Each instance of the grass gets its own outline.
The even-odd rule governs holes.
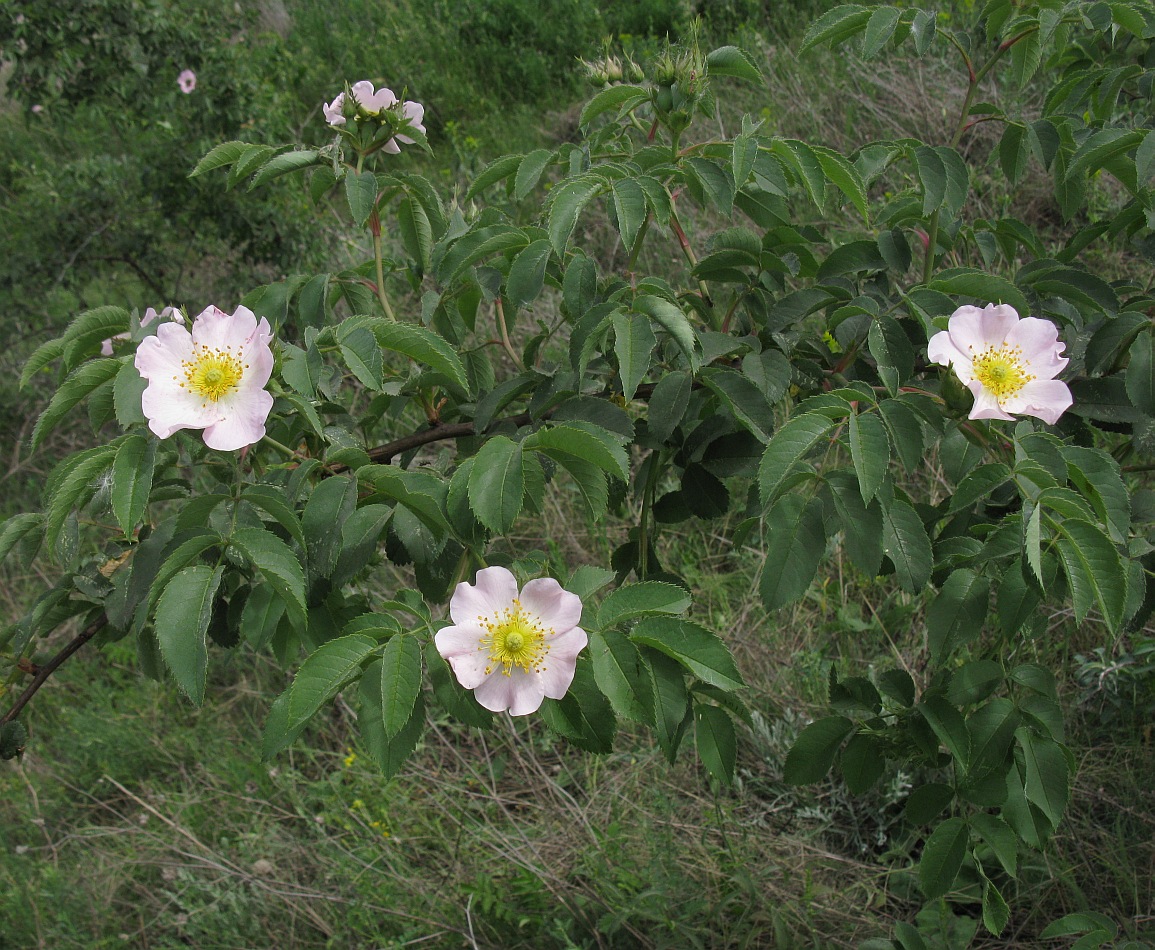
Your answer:
[[[921,908],[912,871],[921,834],[901,816],[910,776],[891,774],[866,796],[852,797],[837,781],[800,789],[782,782],[783,756],[800,727],[824,706],[828,671],[899,662],[917,671],[923,652],[920,617],[906,596],[855,574],[834,550],[827,573],[801,604],[768,617],[756,594],[759,546],[733,547],[713,522],[663,527],[659,554],[696,589],[695,618],[725,633],[748,683],[753,727],[740,733],[739,772],[734,789],[714,789],[689,752],[670,767],[647,735],[626,733],[613,756],[577,753],[532,721],[475,732],[432,719],[422,745],[399,777],[385,783],[352,742],[346,707],[336,702],[327,720],[274,762],[259,761],[259,737],[269,699],[284,687],[283,673],[247,650],[218,655],[206,706],[193,710],[172,687],[141,678],[129,643],[85,652],[54,678],[26,717],[34,739],[24,760],[0,765],[0,948],[177,947],[847,947],[892,932],[895,920],[915,921],[931,947],[1034,945],[1047,922],[1075,909],[1105,912],[1131,937],[1154,939],[1155,759],[1150,728],[1105,729],[1090,705],[1070,724],[1080,766],[1067,819],[1044,863],[1025,868],[1012,899],[1011,936],[998,942],[975,933],[976,906]],[[801,61],[779,41],[759,46],[772,78],[769,92],[729,94],[716,121],[731,130],[739,112],[765,113],[776,131],[845,149],[864,138],[917,134],[933,139],[940,92],[956,74],[950,62],[927,60],[911,75],[819,51]],[[559,575],[579,563],[604,563],[629,528],[625,521],[589,525],[560,488],[537,519],[519,522],[514,548],[546,551]],[[566,97],[509,110],[515,122],[481,129],[464,116],[448,134],[446,180],[500,152],[524,150],[565,135]],[[1058,613],[1043,640],[1022,647],[1057,667],[1101,644],[1100,630]],[[42,567],[4,565],[4,615],[16,616],[39,586]],[[14,453],[5,485],[10,505],[34,492],[50,463]],[[1035,178],[1010,193],[982,197],[1040,218],[1049,210]],[[27,412],[10,408],[4,418],[6,444],[25,443]],[[586,225],[613,259],[612,229],[593,220]],[[459,90],[463,102],[485,79],[470,75]],[[710,233],[710,220],[694,221],[696,240]],[[376,581],[388,590],[399,578],[387,574]]]
[[[268,699],[283,687],[283,673],[246,650],[213,667],[210,699],[194,710],[171,687],[140,678],[127,645],[92,653],[62,670],[27,718],[35,741],[22,763],[7,763],[0,778],[0,947],[329,947],[853,947],[919,911],[911,870],[919,834],[900,815],[910,776],[890,775],[866,796],[852,797],[837,781],[800,789],[782,783],[783,755],[809,712],[821,708],[828,665],[903,657],[917,664],[920,647],[902,630],[919,628],[892,593],[844,574],[783,616],[766,617],[753,590],[759,554],[733,548],[707,525],[688,524],[662,534],[661,556],[701,591],[694,609],[700,619],[726,631],[747,682],[755,726],[741,735],[738,780],[732,790],[713,789],[689,752],[669,767],[648,736],[627,732],[611,757],[587,756],[554,739],[533,719],[473,732],[434,718],[422,746],[398,778],[386,783],[356,747],[340,701],[320,727],[273,763],[259,761],[259,734]],[[1150,929],[1152,836],[1154,809],[1151,742],[1087,744],[1074,737],[1081,767],[1068,819],[1043,868],[1025,869],[1012,905],[1015,946],[1029,946],[1046,923],[1073,909],[1099,909],[1136,935]],[[569,562],[601,557],[614,538],[581,522],[556,495],[542,518],[513,540],[518,547],[548,549]],[[851,604],[861,604],[869,636],[847,635]]]

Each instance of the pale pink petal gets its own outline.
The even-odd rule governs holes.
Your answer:
[[[1024,360],[1029,364],[1035,376],[1051,379],[1067,365],[1068,360],[1060,355],[1066,345],[1058,340],[1058,329],[1051,321],[1032,317],[1026,317],[1008,333],[1006,343],[1021,348]]]
[[[399,154],[401,150],[397,142],[397,136],[388,140],[380,149],[387,154]]]
[[[544,667],[538,675],[542,684],[544,695],[553,699],[560,699],[564,696],[572,684],[576,669],[576,658],[568,659],[557,659],[551,654]]]
[[[440,655],[445,658],[474,653],[484,653],[484,649],[478,650],[482,640],[487,634],[485,630],[478,625],[469,623],[448,626],[440,630],[435,634],[434,641]]]
[[[265,435],[265,422],[273,404],[273,396],[262,388],[270,376],[272,360],[268,322],[262,318],[259,324],[251,311],[239,306],[234,316],[210,306],[196,318],[191,331],[175,321],[160,322],[155,336],[148,337],[139,345],[134,364],[149,384],[142,397],[142,408],[154,433],[164,439],[183,428],[203,428],[204,441],[211,449],[234,450],[256,443]],[[203,357],[205,347],[227,351],[244,366],[234,388],[214,398],[187,389],[188,365]]]
[[[236,450],[260,441],[266,433],[265,424],[274,402],[272,395],[262,389],[252,393],[234,394],[230,400],[222,399],[216,404],[221,418],[205,428],[203,439],[210,448],[227,451]]]
[[[496,566],[482,569],[478,572],[473,585],[463,582],[459,583],[450,601],[450,615],[456,625],[476,624],[483,618],[493,619],[510,610],[517,595],[517,582],[513,574],[505,568]]]
[[[1019,322],[1019,316],[1013,307],[1004,304],[1000,305],[990,304],[981,311],[982,333],[985,339],[996,345],[1004,341],[1007,335]]]
[[[969,419],[999,419],[1007,421],[1014,421],[1013,417],[1003,410],[995,396],[982,386],[980,382],[976,380],[967,384],[974,397],[974,404],[969,414]]]
[[[533,673],[528,674],[515,667],[508,676],[499,670],[484,679],[474,692],[475,698],[485,708],[495,712],[508,711],[510,715],[525,715],[536,711],[540,706],[545,694],[540,675]]]
[[[1067,385],[1059,380],[1046,379],[1029,381],[1020,392],[1003,400],[1003,408],[1010,412],[1035,416],[1052,425],[1056,424],[1059,418],[1073,403],[1073,397]]]
[[[509,704],[508,713],[512,716],[522,716],[536,712],[540,707],[545,696],[545,682],[540,674],[535,673],[527,674],[519,670],[515,669],[507,679],[514,680],[514,690],[513,701]]]
[[[476,689],[488,676],[492,675],[488,653],[476,649],[471,653],[458,654],[446,657],[459,684],[466,689]],[[497,675],[501,675],[499,670]]]
[[[983,311],[976,307],[967,305],[957,309],[950,317],[948,323],[948,330],[953,344],[960,352],[969,353],[984,349],[993,342],[998,344],[1002,340],[990,341],[984,333]]]
[[[475,689],[474,694],[476,699],[483,707],[493,712],[505,712],[517,701],[517,686],[512,675],[507,676],[500,669],[488,675]]]
[[[403,103],[402,114],[415,127],[424,132],[425,130],[422,124],[425,110],[424,106],[420,103],[408,100]]]
[[[323,112],[327,122],[333,127],[345,125],[346,120],[343,114],[344,100],[344,93],[341,93],[330,103],[323,105]]]
[[[397,99],[392,90],[384,87],[376,92],[371,81],[360,81],[351,87],[352,94],[362,109],[371,114],[377,114],[397,103]]]
[[[142,410],[149,421],[149,428],[160,438],[167,438],[180,429],[192,428],[203,429],[217,421],[217,414],[214,406],[205,403],[198,397],[168,380],[163,380],[150,384],[142,396]]]
[[[424,134],[426,130],[422,122],[424,114],[424,105],[413,101],[405,101],[402,107],[402,115],[412,128]],[[404,134],[398,134],[395,139],[406,144],[415,144],[415,140]]]
[[[234,316],[214,306],[210,306],[195,318],[192,330],[192,339],[195,344],[213,349],[234,348],[247,341],[257,329],[257,322],[254,314],[245,307],[238,307]]]
[[[564,590],[556,579],[547,577],[529,581],[522,590],[520,600],[522,606],[527,612],[536,616],[544,626],[551,629],[557,633],[561,633],[574,627],[580,622],[582,611],[581,597]]]
[[[183,362],[193,358],[193,347],[192,338],[187,330],[179,324],[169,322],[160,324],[155,336],[146,337],[139,345],[135,357],[135,366],[142,377],[147,380],[170,380],[174,376],[183,377]]]
[[[548,655],[550,659],[558,658],[564,660],[575,660],[578,655],[588,644],[588,636],[582,628],[575,626],[546,640],[550,649]]]
[[[933,335],[928,344],[927,355],[930,362],[945,366],[953,366],[957,372],[964,370],[970,375],[971,356],[956,346],[949,331],[942,331]]]
[[[113,356],[114,352],[112,340],[119,337],[124,336],[121,334],[117,334],[114,338],[106,339],[102,342],[100,354],[107,357]]]

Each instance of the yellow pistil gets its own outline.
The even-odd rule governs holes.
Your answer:
[[[973,357],[973,373],[980,383],[1000,401],[1008,397],[1016,395],[1030,381],[1037,377],[1027,371],[1027,364],[1022,360],[1022,348],[1004,344],[998,348],[990,346]]]
[[[479,650],[488,649],[490,662],[485,669],[487,676],[498,666],[502,667],[504,675],[511,675],[512,668],[516,666],[527,672],[541,672],[545,671],[544,660],[551,647],[545,642],[547,634],[555,632],[528,616],[522,609],[519,600],[514,599],[512,607],[492,617],[479,617],[481,624],[488,633],[479,644]]]
[[[216,402],[230,392],[237,388],[248,365],[242,363],[238,355],[234,355],[231,347],[217,348],[195,345],[193,359],[182,361],[184,372],[184,381],[178,381],[181,388],[185,389],[206,401]]]

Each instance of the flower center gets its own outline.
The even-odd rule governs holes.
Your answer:
[[[1028,372],[1029,366],[1022,358],[1022,351],[1020,347],[1004,345],[998,348],[989,346],[973,358],[973,373],[982,385],[999,400],[1015,395],[1030,381],[1036,378],[1034,374]]]
[[[487,632],[480,642],[479,649],[488,650],[490,662],[485,669],[488,675],[495,667],[501,666],[505,675],[510,675],[513,667],[519,667],[525,672],[542,672],[545,668],[543,663],[550,648],[545,642],[546,635],[554,632],[528,616],[522,609],[519,601],[515,599],[511,608],[491,619],[482,616],[481,623]]]
[[[215,349],[198,345],[194,347],[194,356],[192,360],[182,361],[185,377],[179,386],[206,400],[217,401],[230,392],[237,388],[248,365],[242,363],[239,357],[233,354],[230,347]]]

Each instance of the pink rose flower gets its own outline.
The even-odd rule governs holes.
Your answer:
[[[407,100],[401,103],[391,89],[384,87],[376,91],[371,81],[363,80],[352,85],[350,92],[359,109],[370,116],[377,116],[390,109],[395,110],[408,126],[424,134],[426,130],[423,124],[424,106],[418,102]],[[329,125],[337,128],[346,124],[344,112],[346,94],[340,93],[331,103],[323,104],[323,112]],[[406,144],[416,144],[414,139],[399,132],[381,147],[386,153],[395,154],[401,152],[398,142]]]
[[[1013,414],[1035,416],[1053,425],[1074,400],[1067,385],[1055,378],[1069,362],[1061,354],[1066,345],[1058,340],[1058,329],[1049,320],[1031,317],[1021,318],[1011,306],[990,304],[984,308],[963,305],[950,316],[947,330],[933,335],[928,345],[928,359],[937,364],[949,366],[974,395],[974,404],[969,415],[971,419],[999,419],[1013,421]]]
[[[139,346],[134,364],[148,384],[141,402],[152,432],[163,440],[182,428],[204,429],[204,442],[211,448],[228,451],[242,448],[260,440],[265,435],[265,424],[274,399],[264,388],[270,378],[273,365],[270,325],[264,317],[259,322],[251,311],[240,305],[232,316],[212,305],[195,318],[191,332],[176,322],[161,323],[155,336],[146,338]]]
[[[185,69],[178,74],[177,81],[181,92],[185,94],[191,94],[194,90],[196,86],[196,75],[191,69]]]
[[[365,80],[352,84],[351,94],[363,111],[371,115],[376,115],[392,106],[398,101],[391,89],[384,87],[375,91],[372,82]]]
[[[435,644],[463,687],[473,690],[480,705],[494,712],[508,711],[512,715],[525,715],[537,711],[545,697],[562,699],[574,679],[578,655],[588,642],[587,634],[578,626],[582,611],[581,598],[567,591],[553,578],[531,579],[519,593],[515,576],[504,567],[488,567],[477,572],[475,584],[459,583],[450,601],[452,624],[435,634]]]

